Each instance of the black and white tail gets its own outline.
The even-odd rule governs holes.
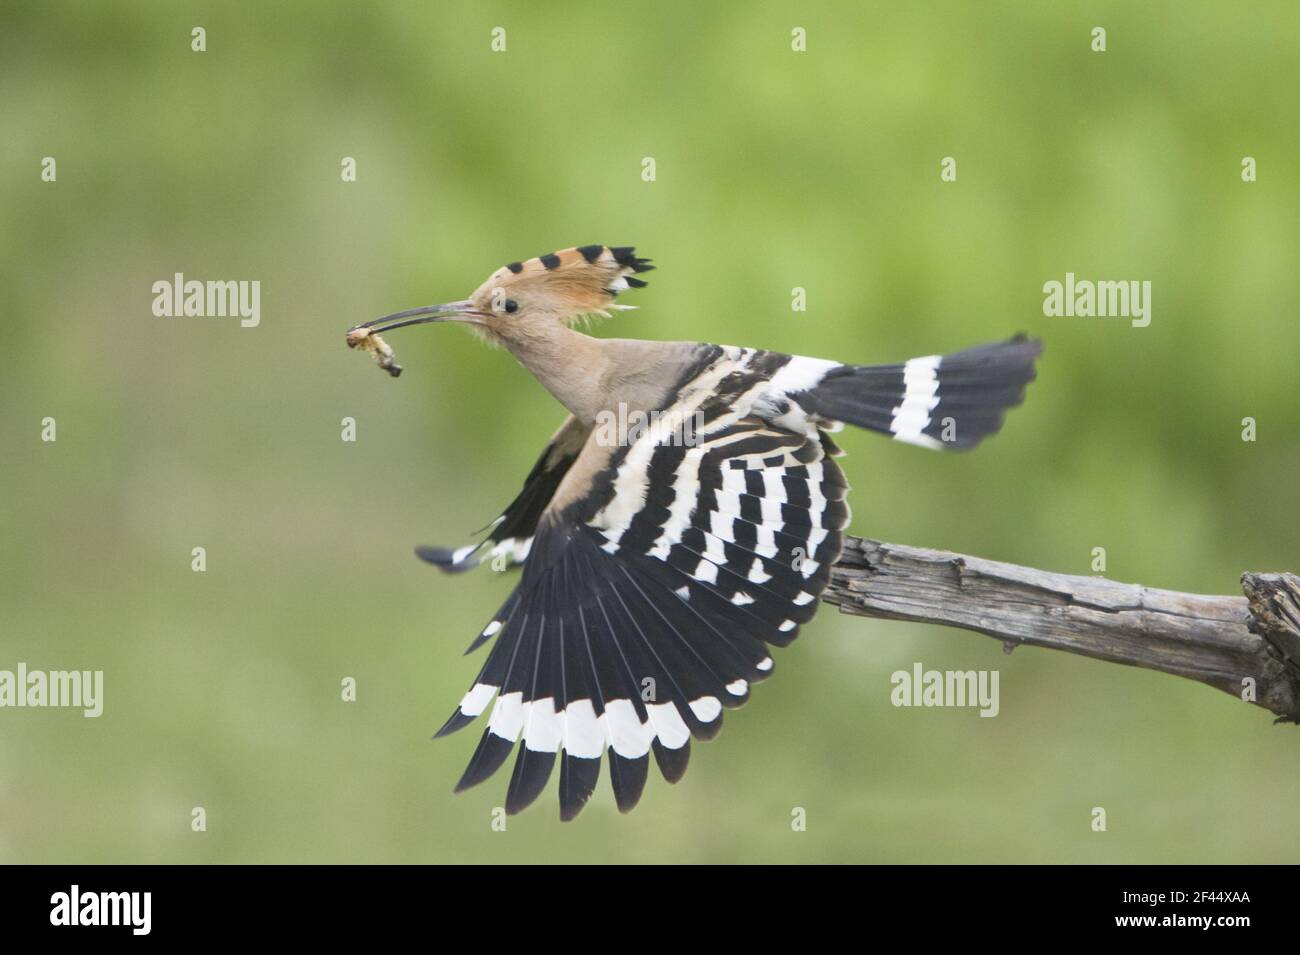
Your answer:
[[[787,392],[787,397],[796,402],[808,414],[877,431],[904,442],[937,449],[967,450],[999,430],[1006,410],[1022,403],[1026,385],[1035,378],[1034,362],[1042,352],[1042,341],[1019,336],[1008,341],[984,345],[946,356],[929,356],[889,365],[859,366],[833,364],[804,390]]]

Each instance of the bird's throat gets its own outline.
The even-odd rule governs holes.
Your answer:
[[[503,344],[516,358],[553,396],[581,421],[591,424],[605,403],[604,385],[609,369],[609,362],[600,340],[574,330],[557,322],[543,328],[531,329],[527,333],[503,338]]]

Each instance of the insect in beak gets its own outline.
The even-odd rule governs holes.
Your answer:
[[[479,324],[484,315],[476,309],[470,299],[454,302],[415,308],[392,314],[351,328],[346,335],[346,342],[349,348],[359,348],[372,354],[377,364],[393,377],[400,376],[402,369],[395,361],[393,350],[380,335],[402,327],[435,322],[452,321]]]

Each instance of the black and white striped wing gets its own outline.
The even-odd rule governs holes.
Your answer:
[[[519,494],[486,529],[488,533],[483,540],[456,548],[421,546],[416,548],[417,557],[448,572],[457,573],[474,568],[485,562],[500,562],[498,569],[524,563],[530,551],[537,524],[559,485],[582,449],[591,431],[591,426],[581,423],[571,414],[557,430],[531,469]]]
[[[585,494],[543,515],[520,583],[474,644],[496,638],[482,671],[438,736],[465,726],[491,707],[491,718],[457,791],[489,778],[519,743],[506,801],[507,812],[519,812],[539,795],[559,760],[561,818],[576,816],[593,791],[606,751],[617,806],[628,812],[641,797],[651,753],[665,778],[675,783],[687,768],[691,737],[709,739],[719,731],[723,708],[738,706],[773,668],[769,647],[787,645],[813,613],[839,552],[848,515],[844,476],[827,452],[834,447],[818,433],[800,434],[727,411],[736,405],[716,399],[702,407],[704,426],[691,446],[663,442],[653,431],[615,451],[589,442],[583,453],[601,462]]]

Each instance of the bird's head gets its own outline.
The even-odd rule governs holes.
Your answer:
[[[634,307],[617,303],[616,297],[626,289],[643,287],[646,283],[636,275],[653,269],[648,260],[635,256],[633,248],[587,245],[568,249],[509,264],[495,271],[468,299],[395,313],[360,327],[378,334],[409,325],[433,322],[456,322],[469,324],[492,342],[509,343],[545,334],[554,324],[571,324],[591,315],[608,316],[609,311]]]

